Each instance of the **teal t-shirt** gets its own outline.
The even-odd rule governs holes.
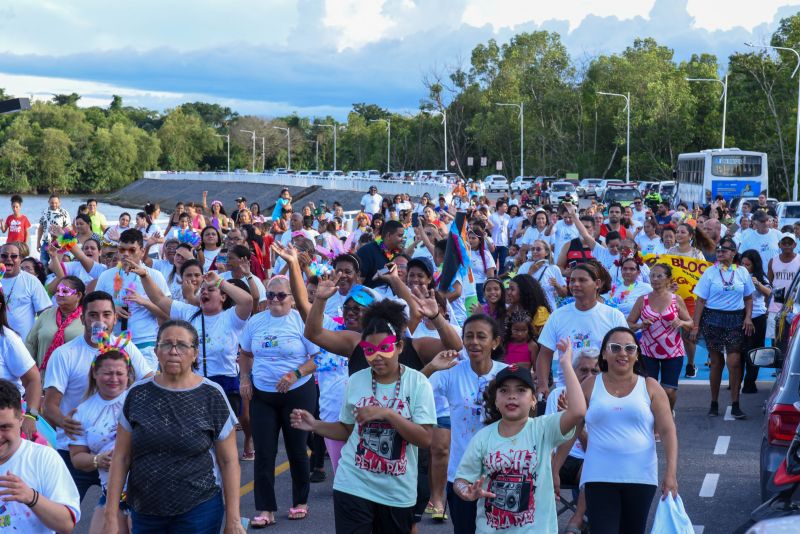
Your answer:
[[[498,421],[480,430],[471,440],[457,470],[456,477],[473,483],[484,475],[487,490],[496,494],[496,498],[479,500],[476,517],[476,533],[481,534],[501,532],[505,533],[539,532],[558,533],[557,516],[551,466],[552,453],[555,447],[572,437],[574,429],[564,436],[560,432],[560,413],[529,419],[524,428],[514,436],[505,438],[498,433]]]
[[[335,490],[350,494],[381,504],[394,507],[410,507],[416,503],[418,448],[406,442],[394,428],[386,422],[372,421],[362,427],[355,422],[353,410],[358,407],[377,405],[388,407],[415,423],[422,425],[436,425],[436,414],[432,388],[426,377],[418,371],[405,367],[401,378],[399,394],[395,399],[395,383],[376,385],[377,399],[373,398],[371,369],[363,369],[350,377],[339,417],[342,423],[354,426],[353,431],[343,447],[333,486]]]

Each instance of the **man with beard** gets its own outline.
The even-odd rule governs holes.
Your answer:
[[[608,223],[601,226],[600,235],[603,242],[609,232],[614,231],[620,234],[621,239],[627,239],[627,230],[621,225],[623,209],[621,204],[615,202],[610,205],[608,209]]]

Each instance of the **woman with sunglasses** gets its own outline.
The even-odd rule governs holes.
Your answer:
[[[650,273],[650,284],[653,290],[649,294],[638,297],[627,319],[629,327],[633,330],[641,332],[641,343],[647,375],[657,380],[660,374],[660,382],[668,397],[671,410],[675,406],[680,375],[683,365],[685,350],[680,334],[681,328],[687,329],[693,327],[692,319],[683,301],[672,292],[672,268],[668,265],[660,263],[653,266]]]
[[[633,331],[625,327],[616,327],[608,331],[602,340],[599,364],[601,374],[587,378],[582,385],[588,408],[585,418],[588,441],[581,476],[581,485],[585,491],[588,516],[593,533],[644,532],[652,501],[658,486],[658,464],[655,440],[655,432],[660,435],[666,455],[666,465],[661,484],[662,498],[678,495],[677,480],[678,444],[675,424],[665,392],[656,380],[644,376],[641,350]]]
[[[241,348],[240,367],[240,389],[243,400],[250,403],[250,414],[255,448],[254,493],[256,514],[251,523],[254,528],[261,528],[274,524],[277,507],[274,486],[278,435],[282,432],[289,461],[292,481],[292,506],[289,510],[289,520],[303,520],[308,512],[308,497],[310,486],[310,464],[306,453],[308,432],[289,426],[289,415],[295,408],[313,412],[316,401],[316,389],[312,378],[314,357],[320,349],[305,337],[303,321],[298,311],[293,308],[294,301],[288,277],[279,275],[272,278],[266,286],[267,310],[251,317],[239,338]]]
[[[747,417],[738,404],[743,369],[741,358],[745,336],[753,335],[754,327],[752,319],[754,286],[750,273],[734,263],[737,255],[737,247],[731,238],[723,238],[716,249],[717,263],[705,270],[694,289],[697,300],[691,333],[693,341],[701,334],[705,339],[711,362],[710,371],[711,401],[708,416],[719,416],[718,399],[723,367],[727,363],[729,374],[731,397],[731,414],[734,418],[741,419]]]
[[[424,375],[400,363],[401,354],[408,341],[401,336],[406,329],[402,304],[386,300],[369,305],[364,317],[364,328],[357,341],[368,365],[350,377],[338,422],[328,423],[314,419],[309,410],[297,409],[291,415],[292,427],[305,432],[314,432],[328,438],[346,441],[334,482],[334,510],[337,534],[357,532],[386,532],[409,533],[413,526],[418,474],[418,448],[429,448],[431,441],[431,428],[436,422],[432,388]],[[315,307],[320,295],[319,288]]]

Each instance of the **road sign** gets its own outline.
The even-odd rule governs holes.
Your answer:
[[[481,157],[481,165],[482,167],[487,166],[488,162],[488,158],[486,157]]]
[[[497,171],[501,171],[503,168],[503,162],[501,161],[497,161],[496,164],[496,169]]]
[[[467,160],[467,165],[471,167],[472,166],[474,165],[474,158],[472,157],[468,157]]]

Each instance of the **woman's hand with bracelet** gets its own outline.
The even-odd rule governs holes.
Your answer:
[[[296,368],[295,370],[287,373],[281,377],[276,386],[276,390],[281,393],[285,393],[289,391],[292,385],[296,383],[302,375]]]

